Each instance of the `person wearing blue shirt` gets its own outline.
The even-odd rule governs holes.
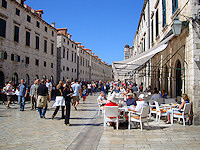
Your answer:
[[[133,105],[136,106],[136,104],[137,106],[136,101],[133,97],[133,93],[128,93],[127,95],[128,97],[126,101],[127,106]]]
[[[120,91],[120,87],[118,85],[117,87],[114,91],[114,92],[119,93]]]
[[[72,95],[73,97],[73,102],[75,110],[77,110],[77,107],[79,103],[79,96],[82,96],[82,92],[81,87],[77,80],[75,80],[73,85],[71,87],[74,94]]]
[[[161,98],[165,98],[166,100],[167,96],[167,93],[165,93],[165,90],[162,90],[160,96]]]
[[[20,111],[24,111],[25,101],[25,97],[27,97],[28,89],[27,85],[24,83],[24,79],[21,79],[21,84],[19,86],[19,95],[18,99],[20,106]]]

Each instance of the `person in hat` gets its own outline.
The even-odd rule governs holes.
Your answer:
[[[140,94],[139,97],[138,97],[140,102],[138,104],[135,109],[136,110],[132,110],[138,113],[141,113],[142,107],[147,107],[148,105],[146,101],[144,101],[145,95],[144,94]]]
[[[128,93],[127,95],[128,97],[126,101],[127,106],[133,105],[136,106],[136,104],[137,106],[136,101],[133,97],[133,93]]]

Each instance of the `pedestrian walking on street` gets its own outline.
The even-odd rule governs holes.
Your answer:
[[[87,92],[86,86],[84,85],[83,84],[82,96],[84,104],[86,99],[88,93]]]
[[[34,94],[35,86],[37,83],[37,79],[36,81],[35,79],[34,84],[31,85],[30,90],[29,97],[30,95],[31,106],[31,110],[36,109],[36,100]]]
[[[64,119],[64,110],[65,106],[62,105],[64,105],[63,102],[64,102],[63,91],[64,87],[62,86],[64,85],[63,81],[59,81],[59,83],[56,87],[56,99],[54,104],[56,107],[56,108],[52,116],[52,118],[53,120],[59,110],[60,106],[62,110],[62,114],[61,119]]]
[[[38,97],[37,101],[37,105],[40,116],[40,118],[45,118],[45,116],[47,108],[47,101],[48,89],[45,84],[46,84],[45,80],[41,80],[41,83],[38,88],[37,93]]]
[[[48,78],[46,82],[46,86],[48,89],[48,99],[50,103],[51,100],[52,88],[52,84]]]
[[[6,89],[7,100],[7,104],[6,107],[9,108],[11,107],[9,106],[13,97],[14,93],[12,92],[14,91],[13,82],[12,81],[8,81],[10,82],[6,85],[5,89]]]
[[[81,86],[79,85],[77,80],[75,80],[73,85],[71,86],[74,94],[72,95],[73,97],[73,102],[75,110],[77,110],[77,107],[79,103],[79,96],[82,96],[82,93]]]
[[[67,126],[71,126],[70,122],[69,124],[70,114],[71,104],[70,104],[72,96],[72,94],[73,94],[71,89],[70,88],[70,82],[67,82],[65,86],[63,94],[65,99],[66,112],[65,119],[65,123]]]
[[[20,111],[24,111],[25,101],[26,96],[27,98],[28,88],[28,87],[25,83],[24,79],[21,79],[21,84],[19,86],[19,92],[18,101],[20,105]]]

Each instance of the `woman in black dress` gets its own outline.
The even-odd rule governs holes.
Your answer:
[[[67,80],[64,90],[63,95],[65,99],[66,111],[65,119],[65,123],[67,126],[71,126],[70,122],[69,124],[70,114],[70,106],[71,108],[70,104],[73,92],[72,91],[70,86],[70,82],[68,81]]]

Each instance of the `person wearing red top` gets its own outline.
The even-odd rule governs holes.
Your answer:
[[[119,105],[111,101],[110,102],[104,105],[105,106],[117,106]]]
[[[117,106],[119,105],[111,101],[110,102],[105,104],[103,108],[105,111],[105,106]],[[109,125],[114,127],[115,130],[116,128],[116,123],[113,122],[108,124],[111,124]]]

